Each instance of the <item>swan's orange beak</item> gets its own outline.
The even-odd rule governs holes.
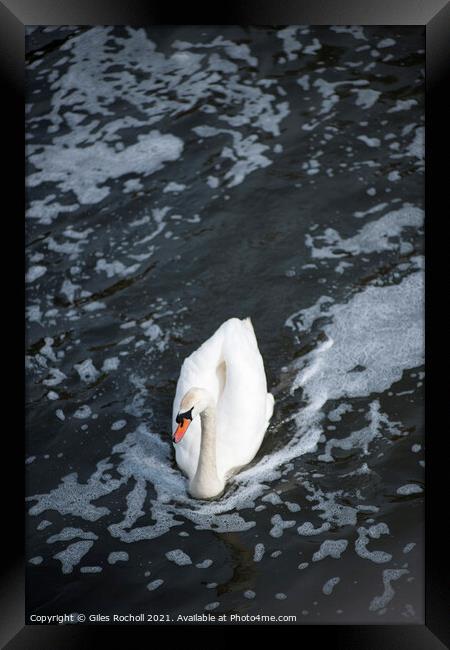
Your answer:
[[[173,439],[172,437],[174,443],[179,443],[183,437],[187,430],[191,422],[192,421],[188,418],[183,418],[182,422],[179,424],[176,430],[173,435]]]

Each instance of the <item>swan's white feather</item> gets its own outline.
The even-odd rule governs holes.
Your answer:
[[[176,418],[183,396],[193,387],[203,388],[211,394],[216,406],[216,450],[217,472],[220,479],[224,480],[236,469],[249,463],[258,451],[273,412],[274,398],[267,390],[267,384],[263,361],[258,346],[251,320],[232,318],[223,323],[211,337],[207,340],[183,362],[178,381],[173,407],[173,427],[176,428]],[[175,447],[177,464],[191,480],[194,476],[197,468],[200,448],[201,432],[200,418],[196,417],[192,422],[186,435]]]

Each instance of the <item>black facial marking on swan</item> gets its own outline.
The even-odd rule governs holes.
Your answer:
[[[176,422],[180,424],[183,422],[183,419],[188,419],[192,420],[192,412],[193,408],[192,406],[190,410],[183,413],[179,413],[176,417]]]

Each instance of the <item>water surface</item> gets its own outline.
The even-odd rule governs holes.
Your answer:
[[[422,27],[175,27],[30,28],[27,38],[27,509],[27,605],[29,613],[162,613],[171,615],[201,613],[296,614],[298,623],[423,622],[423,301],[424,33]],[[171,407],[180,365],[223,321],[232,316],[252,318],[276,406],[266,438],[254,462],[231,481],[219,502],[198,502],[190,498],[170,445]]]

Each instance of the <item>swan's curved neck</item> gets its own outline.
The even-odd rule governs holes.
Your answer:
[[[217,473],[216,450],[216,412],[214,404],[210,404],[200,413],[201,423],[201,440],[199,458],[196,473],[189,488],[192,495],[198,498],[207,498],[215,496],[223,489],[223,483],[219,478]]]

